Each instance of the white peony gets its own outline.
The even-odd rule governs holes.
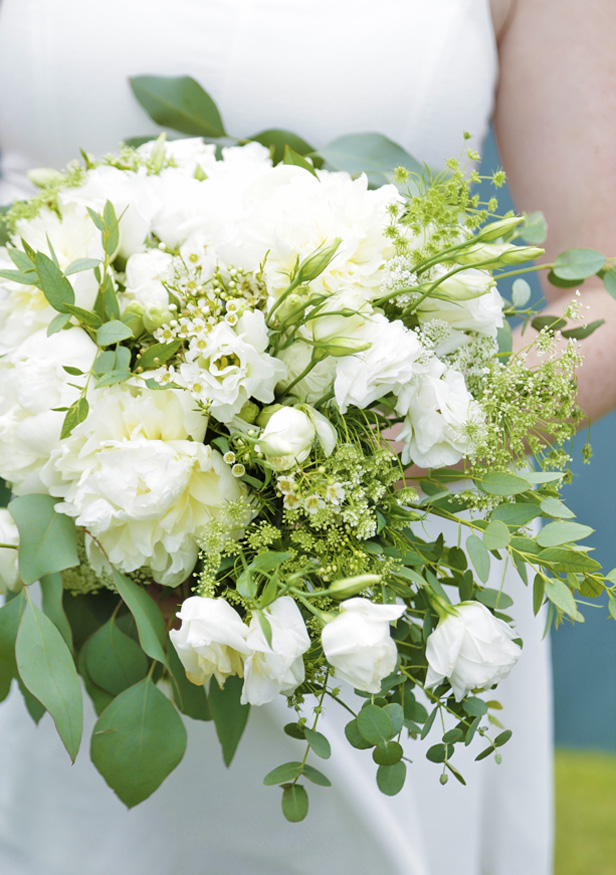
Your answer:
[[[169,294],[164,284],[174,278],[174,257],[157,249],[149,249],[144,252],[136,253],[129,257],[126,266],[126,288],[121,297],[121,304],[124,311],[128,305],[137,306],[142,313],[146,330],[152,331],[174,318],[169,311]]]
[[[249,653],[246,641],[248,628],[236,610],[222,598],[215,599],[197,596],[191,596],[183,602],[179,611],[176,615],[182,622],[180,630],[170,629],[169,636],[185,669],[187,677],[193,684],[202,685],[207,683],[213,675],[221,688],[228,677],[232,675],[244,676],[244,659]]]
[[[395,670],[397,658],[397,650],[389,629],[390,623],[400,618],[404,612],[404,606],[375,604],[365,598],[358,597],[345,600],[340,607],[340,614],[324,627],[321,637],[324,655],[336,672],[336,679],[347,681],[356,689],[371,693],[379,693],[381,686],[381,681]]]
[[[97,347],[84,331],[76,327],[48,336],[44,329],[40,329],[0,362],[0,476],[11,483],[16,494],[45,491],[40,480],[40,469],[58,444],[65,413],[52,408],[68,407],[78,399],[80,392],[74,385],[85,384],[85,377],[70,376],[64,366],[76,367],[87,375],[97,354]]]
[[[21,582],[18,564],[18,550],[10,547],[0,547],[0,594],[5,594],[8,590],[12,591],[21,588]],[[0,507],[0,544],[15,545],[15,548],[19,543],[19,533],[16,525],[8,509]]]
[[[519,658],[522,649],[512,640],[517,636],[508,624],[494,616],[485,606],[478,602],[466,602],[455,606],[456,614],[445,616],[428,638],[426,644],[426,656],[429,665],[426,681],[426,686],[434,686],[447,677],[451,685],[456,701],[461,701],[471,690],[484,690],[498,683],[506,677]]]
[[[391,392],[397,394],[418,374],[425,370],[422,361],[425,357],[425,350],[415,332],[408,329],[399,321],[391,322],[379,314],[375,314],[355,336],[357,340],[364,339],[371,344],[369,348],[338,360],[334,388],[336,401],[342,414],[352,405],[363,408]]]
[[[262,705],[274,699],[279,693],[289,695],[304,681],[304,667],[302,655],[310,648],[310,641],[302,615],[293,599],[289,595],[276,600],[262,612],[269,623],[272,634],[272,643],[270,648],[257,616],[252,616],[246,641],[249,651],[244,664],[244,683],[240,700],[244,704]]]
[[[481,408],[468,391],[462,373],[448,368],[434,356],[427,365],[427,373],[418,376],[400,392],[396,408],[397,413],[406,416],[397,439],[403,446],[401,458],[404,465],[414,463],[427,468],[453,465],[472,451],[474,443],[469,435],[469,424],[479,428],[483,420]]]
[[[192,571],[198,556],[197,540],[213,518],[224,514],[226,504],[248,497],[247,489],[232,473],[217,451],[202,444],[208,420],[194,408],[190,395],[180,391],[150,391],[127,383],[93,392],[91,413],[54,452],[41,475],[50,493],[65,500],[56,507],[73,518],[100,542],[111,563],[127,572],[148,565],[155,580],[166,585],[178,585]],[[97,569],[105,563],[91,540],[88,545],[90,559]]]

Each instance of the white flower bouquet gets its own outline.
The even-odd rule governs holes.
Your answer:
[[[222,146],[195,139],[151,142],[57,172],[33,173],[41,192],[5,212],[6,241],[0,252],[0,472],[14,496],[0,517],[0,579],[9,599],[0,612],[0,686],[4,696],[16,677],[34,719],[47,709],[72,760],[82,736],[82,682],[99,716],[91,741],[91,760],[128,807],[152,794],[183,756],[187,736],[181,715],[214,722],[226,762],[230,764],[251,707],[287,695],[291,718],[285,729],[307,753],[271,771],[264,782],[282,786],[284,815],[301,821],[308,808],[304,779],[326,786],[330,781],[306,756],[329,757],[330,744],[317,725],[325,699],[352,712],[345,734],[353,748],[372,750],[378,786],[385,794],[399,793],[406,776],[404,738],[429,735],[439,712],[453,716],[453,726],[428,749],[428,758],[463,782],[452,760],[456,745],[482,739],[478,759],[498,752],[510,735],[492,712],[497,703],[477,696],[506,677],[520,653],[507,593],[485,587],[491,562],[509,555],[526,582],[532,579],[536,613],[547,602],[547,622],[581,619],[575,599],[608,593],[615,616],[615,574],[606,577],[579,541],[590,535],[558,498],[570,458],[563,447],[582,416],[575,403],[576,341],[594,328],[547,316],[533,320],[541,364],[527,367],[526,353],[512,354],[506,316],[534,319],[523,279],[515,284],[512,304],[501,297],[495,280],[542,251],[522,241],[536,241],[539,219],[496,215],[497,203],[479,204],[457,160],[440,176],[397,169],[394,183],[371,189],[366,176],[320,168],[287,145],[282,162],[273,163],[282,132],[271,131],[270,141]],[[572,249],[551,266],[554,280],[571,284],[608,267],[600,254]],[[456,521],[466,546],[426,539],[420,523],[429,516]],[[418,488],[404,485],[405,470],[412,463],[428,470],[411,475]],[[537,537],[526,527],[537,518],[549,520]],[[40,580],[41,600],[29,593]]]

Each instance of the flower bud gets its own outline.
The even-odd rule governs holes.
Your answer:
[[[278,403],[270,405],[263,408],[256,418],[256,423],[260,428],[265,428],[273,414],[282,409],[284,405]]]
[[[297,276],[299,283],[307,283],[317,278],[328,266],[334,257],[341,243],[341,238],[335,238],[333,242],[322,246],[317,249],[300,264]]]
[[[62,174],[58,171],[52,168],[38,168],[27,171],[27,178],[36,186],[42,188],[52,183],[62,179]]]
[[[508,218],[495,221],[483,227],[476,236],[476,241],[491,241],[505,236],[513,231],[517,227],[525,221],[524,217],[515,216]]]
[[[255,422],[259,413],[259,408],[257,404],[249,400],[240,407],[239,415],[244,421],[251,424]]]
[[[345,599],[358,594],[368,587],[378,584],[381,579],[381,575],[369,574],[361,575],[340,579],[333,582],[324,594],[337,599]]]
[[[340,336],[321,342],[315,342],[315,352],[318,351],[320,357],[330,356],[341,357],[354,354],[368,349],[373,345],[369,342]]]

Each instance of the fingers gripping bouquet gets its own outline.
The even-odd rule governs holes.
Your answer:
[[[528,227],[520,217],[495,217],[496,203],[479,205],[456,161],[445,176],[415,178],[399,169],[396,182],[371,191],[365,176],[320,170],[288,149],[287,162],[274,166],[268,149],[257,143],[218,150],[198,139],[172,142],[163,139],[45,177],[37,197],[13,205],[6,216],[7,240],[0,252],[0,431],[0,472],[15,496],[1,517],[0,570],[9,601],[0,611],[0,661],[3,692],[17,676],[34,719],[48,709],[71,758],[76,756],[82,734],[81,678],[98,714],[90,755],[107,782],[129,807],[149,796],[182,758],[187,736],[179,713],[215,723],[226,763],[230,763],[250,709],[287,695],[291,711],[286,731],[307,754],[270,772],[264,781],[283,788],[283,811],[293,821],[308,811],[304,780],[330,784],[307,755],[328,758],[330,744],[317,725],[324,701],[351,711],[346,733],[353,748],[371,750],[381,791],[398,793],[407,773],[403,739],[428,735],[440,713],[451,726],[428,750],[429,758],[463,781],[452,760],[457,745],[481,738],[479,758],[497,753],[509,735],[490,710],[498,705],[479,696],[506,676],[520,653],[507,593],[485,587],[491,560],[508,555],[533,588],[536,611],[547,601],[548,622],[580,618],[575,598],[614,589],[577,539],[589,535],[557,498],[569,458],[562,447],[581,416],[575,405],[576,338],[588,329],[569,328],[569,342],[557,346],[550,316],[535,338],[543,364],[525,368],[525,354],[510,355],[504,316],[532,317],[523,283],[515,291],[516,307],[502,299],[494,277],[541,251],[516,242]],[[434,516],[457,522],[467,548],[425,538],[421,520]],[[432,470],[417,479],[419,489],[404,486],[404,469],[413,463]],[[550,520],[537,538],[525,526],[538,516]],[[526,447],[535,452],[540,470],[527,467]],[[43,601],[32,599],[29,587],[39,579]]]

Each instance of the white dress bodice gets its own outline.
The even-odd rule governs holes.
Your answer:
[[[207,89],[219,106],[229,134],[245,137],[271,127],[290,129],[318,148],[341,134],[376,131],[400,143],[418,159],[436,167],[463,151],[463,131],[469,131],[479,146],[487,130],[497,76],[497,56],[488,0],[305,0],[87,0],[0,0],[0,148],[5,184],[20,187],[25,169],[43,166],[62,167],[82,149],[97,154],[116,149],[122,138],[156,132],[156,127],[134,99],[127,80],[136,74],[191,75]]]
[[[438,771],[413,744],[407,750],[413,761],[404,791],[392,799],[377,793],[371,757],[351,749],[342,735],[346,714],[336,707],[324,714],[323,730],[331,740],[335,756],[323,766],[335,787],[311,789],[311,810],[305,823],[289,826],[281,816],[278,788],[264,788],[261,777],[275,765],[298,757],[298,743],[281,734],[280,724],[288,721],[283,700],[253,712],[235,763],[225,771],[212,725],[190,723],[189,746],[183,762],[153,797],[128,813],[89,763],[86,740],[75,766],[71,767],[47,715],[36,728],[27,717],[18,690],[0,708],[0,872],[4,875],[214,875],[390,874],[404,875],[547,875],[550,866],[549,773],[541,764],[549,754],[549,690],[545,648],[539,644],[540,630],[528,635],[522,627],[533,622],[530,608],[519,621],[526,648],[516,672],[502,689],[505,722],[516,729],[502,766],[473,767],[474,749],[460,766],[470,785],[438,784]],[[229,133],[245,137],[274,126],[292,130],[317,147],[342,134],[373,131],[387,135],[421,160],[435,167],[463,151],[463,131],[470,131],[478,148],[489,123],[497,75],[497,54],[487,0],[230,0],[0,0],[0,204],[28,191],[25,169],[44,166],[61,167],[82,149],[95,154],[116,149],[121,138],[158,131],[129,91],[128,77],[139,74],[192,75],[213,95]],[[526,717],[531,710],[543,713],[533,724]]]

